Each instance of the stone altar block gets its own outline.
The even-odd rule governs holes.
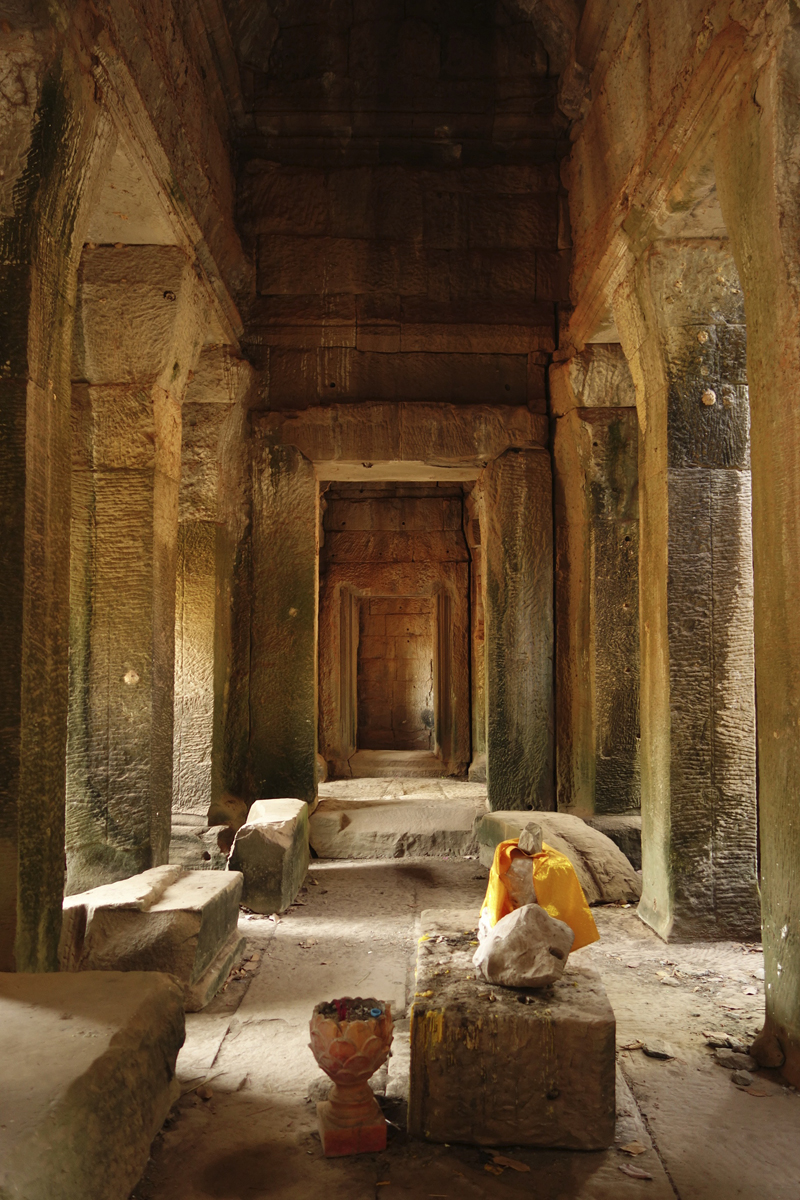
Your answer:
[[[477,944],[477,913],[473,910],[427,910],[422,913],[422,937],[418,947],[416,989],[411,1018],[411,1074],[408,1125],[410,1134],[438,1142],[459,1142],[493,1146],[516,1145],[591,1150],[612,1146],[615,1126],[615,1018],[598,973],[569,963],[561,981],[542,989],[509,989],[477,980],[472,958]]]
[[[187,1012],[201,1010],[214,996],[245,947],[244,939],[238,932],[239,903],[242,890],[242,877],[239,873],[186,871],[182,866],[173,865],[154,868],[124,880],[65,898],[58,960],[62,971],[113,970],[132,971],[161,971],[175,976],[183,986]]]
[[[251,805],[246,822],[237,832],[228,864],[229,869],[241,872],[244,879],[242,902],[255,912],[272,914],[285,911],[295,900],[305,879],[310,859],[308,804],[294,797],[257,800]]]

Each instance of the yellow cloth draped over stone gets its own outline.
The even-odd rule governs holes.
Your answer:
[[[599,934],[573,866],[567,857],[543,842],[543,850],[531,857],[534,889],[538,903],[550,916],[567,924],[574,931],[573,951],[599,940]],[[511,863],[511,851],[517,848],[518,838],[500,842],[496,847],[487,890],[482,907],[482,915],[486,914],[491,926],[516,908],[502,880]]]

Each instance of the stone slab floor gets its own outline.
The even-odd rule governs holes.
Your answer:
[[[723,1030],[745,1039],[758,1027],[763,1001],[760,948],[727,943],[664,946],[628,908],[595,909],[602,939],[574,956],[601,971],[618,1020],[618,1145],[641,1142],[647,1149],[634,1158],[616,1148],[599,1154],[505,1149],[502,1153],[530,1171],[494,1165],[491,1154],[473,1147],[431,1145],[409,1140],[404,1131],[408,1063],[407,1024],[400,1020],[389,1070],[373,1081],[391,1122],[387,1153],[326,1161],[316,1132],[314,1102],[327,1092],[327,1083],[307,1047],[309,1015],[316,1001],[344,994],[373,995],[391,1002],[399,1019],[413,990],[413,969],[419,914],[424,908],[479,906],[487,874],[474,859],[404,858],[399,860],[314,862],[299,902],[280,919],[241,915],[249,956],[209,1008],[187,1018],[187,1040],[178,1062],[183,1094],[154,1145],[152,1159],[131,1200],[366,1200],[531,1197],[541,1200],[626,1200],[645,1196],[657,1200],[800,1199],[800,1096],[763,1071],[747,1091],[738,1089],[705,1044],[703,1030]],[[649,1058],[637,1044],[666,1040],[674,1059]],[[636,1168],[653,1178],[633,1178],[619,1168]]]

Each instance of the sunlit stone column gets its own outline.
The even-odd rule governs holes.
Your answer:
[[[551,809],[554,805],[553,753],[553,596],[552,480],[549,454],[543,450],[509,451],[487,466],[482,475],[484,502],[483,546],[487,736],[487,780],[491,809]]]
[[[748,405],[743,304],[737,272],[725,241],[660,242],[635,266],[615,297],[615,314],[636,387],[639,417],[642,827],[643,889],[639,915],[664,937],[748,938],[758,934],[759,906],[756,879],[756,785]]]
[[[68,893],[125,877],[168,860],[172,785],[175,595],[181,440],[181,402],[188,377],[198,357],[204,319],[196,279],[186,256],[175,246],[86,249],[82,263],[79,314],[75,344],[73,403],[75,420],[67,812]]]
[[[753,1051],[768,1066],[784,1065],[784,1074],[800,1086],[800,620],[800,260],[797,249],[800,236],[797,177],[800,136],[800,31],[795,24],[783,34],[779,52],[768,61],[758,82],[742,88],[739,108],[728,114],[718,141],[716,175],[721,204],[742,283],[748,331],[747,360],[752,420],[753,528],[754,551],[761,893],[766,989],[766,1026]]]
[[[558,807],[582,816],[628,812],[639,809],[639,743],[638,494],[637,425],[633,381],[620,345],[589,345],[580,355],[551,367],[551,404],[554,417],[554,495],[556,542],[556,750]]]
[[[246,401],[253,370],[224,345],[204,349],[182,407],[182,459],[177,556],[175,683],[175,714],[173,744],[173,810],[214,815],[218,802],[226,791],[241,794],[245,789],[247,726],[242,727],[242,693],[250,665],[241,645],[244,539],[247,516],[247,453]]]

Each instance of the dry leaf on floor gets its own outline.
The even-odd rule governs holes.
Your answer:
[[[484,1165],[484,1170],[495,1175],[499,1176],[503,1174],[503,1167],[494,1165],[492,1163],[488,1163]]]
[[[646,1152],[647,1147],[640,1142],[634,1141],[620,1146],[617,1148],[622,1152],[635,1156]]]
[[[526,1164],[518,1160],[515,1160],[502,1155],[495,1155],[492,1160],[495,1165],[512,1169],[518,1172],[529,1172],[531,1168]]]
[[[622,1172],[631,1177],[636,1179],[647,1180],[652,1180],[653,1176],[646,1171],[631,1164],[622,1164],[617,1168]]]
[[[629,1050],[635,1050],[643,1048],[644,1044],[641,1040],[638,1040],[625,1044],[620,1049]]]

